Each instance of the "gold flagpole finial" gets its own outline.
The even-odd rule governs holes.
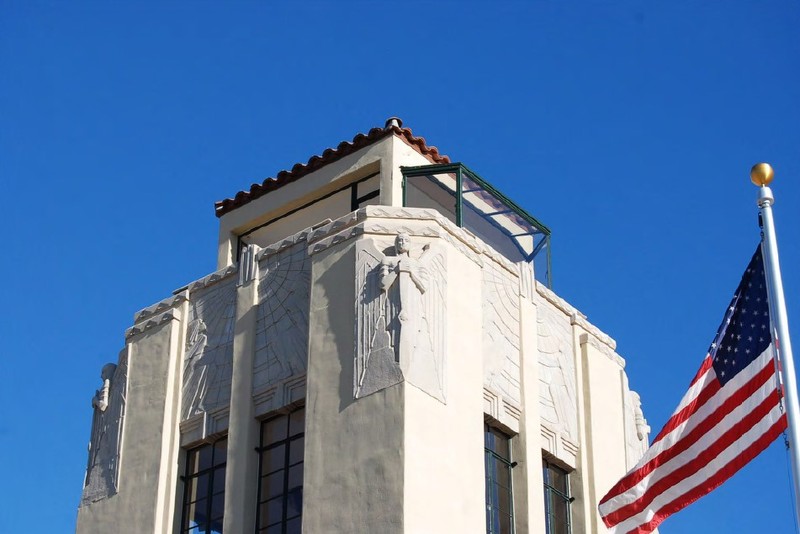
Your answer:
[[[773,181],[774,175],[774,169],[767,163],[758,163],[751,168],[750,176],[753,184],[760,187],[768,186]]]

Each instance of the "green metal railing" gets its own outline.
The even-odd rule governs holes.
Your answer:
[[[534,264],[534,274],[537,280],[552,288],[550,229],[531,215],[485,180],[460,162],[448,164],[400,167],[403,175],[402,192],[403,206],[409,206],[408,200],[409,178],[423,177],[451,197],[454,223],[476,233],[469,222],[465,223],[465,208],[481,217],[484,223],[489,225],[506,236],[518,250],[519,255],[504,253],[512,262],[525,261]],[[486,206],[503,206],[489,213],[464,195],[474,197]],[[520,227],[520,232],[512,234],[508,226],[513,225]],[[520,241],[524,238],[530,238],[532,246],[528,247]],[[465,190],[465,181],[477,187]],[[450,185],[438,177],[449,176]],[[543,251],[545,258],[538,258]],[[446,205],[442,204],[442,208],[449,209]],[[490,246],[498,243],[487,242]]]

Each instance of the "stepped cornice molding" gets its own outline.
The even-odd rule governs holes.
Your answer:
[[[422,208],[407,208],[383,206],[367,206],[314,229],[308,237],[309,253],[313,255],[334,245],[364,234],[372,234],[392,236],[402,232],[412,236],[442,238],[480,265],[486,259],[492,260],[515,277],[519,277],[519,271],[515,264],[510,261],[467,230],[457,226],[434,210]]]
[[[612,351],[616,350],[616,341],[590,322],[585,315],[576,308],[568,303],[552,291],[543,285],[537,282],[536,285],[536,291],[543,299],[552,304],[558,309],[569,316],[572,326],[576,325],[580,327]]]
[[[579,340],[581,344],[588,344],[595,348],[624,369],[626,364],[625,360],[619,355],[611,349],[608,345],[604,343],[592,334],[584,333],[580,335]]]
[[[173,308],[168,311],[145,320],[127,329],[125,333],[126,340],[143,333],[151,329],[169,322],[173,320],[181,321],[182,314],[179,308]]]
[[[238,272],[238,265],[233,264],[222,269],[218,270],[174,291],[177,295],[177,293],[188,289],[191,299],[191,292],[210,286],[221,281]]]
[[[176,307],[189,299],[189,291],[184,289],[157,303],[140,310],[134,314],[134,325],[154,316],[163,313],[168,310]]]

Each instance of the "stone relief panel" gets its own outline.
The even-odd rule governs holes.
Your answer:
[[[276,384],[297,376],[304,376],[307,368],[309,318],[309,298],[311,271],[311,263],[307,251],[307,244],[304,240],[263,258],[259,265],[259,302],[257,315],[253,389],[254,393],[258,393]]]
[[[648,449],[650,428],[643,414],[641,406],[641,400],[639,394],[628,389],[627,380],[624,380],[624,389],[623,393],[624,405],[624,415],[625,419],[624,423],[626,443],[626,464],[629,469],[635,465]]]
[[[193,291],[190,296],[189,311],[183,367],[182,412],[182,420],[186,420],[198,414],[208,413],[229,407],[232,370],[232,352],[236,307],[236,277],[230,276],[218,283]]]
[[[371,239],[360,240],[356,245],[356,293],[355,297],[356,331],[354,366],[354,397],[359,398],[389,387],[404,380],[442,402],[446,402],[446,251],[438,245],[413,246],[408,234],[398,234],[393,246]]]
[[[521,401],[520,384],[520,309],[519,280],[489,260],[484,263],[482,286],[482,302],[484,385],[501,396],[506,400],[510,400],[519,405]]]
[[[547,427],[551,432],[570,441],[573,445],[578,443],[577,396],[576,392],[572,328],[568,317],[541,299],[537,308],[539,363],[540,379],[539,390],[542,425]]]
[[[81,504],[88,504],[117,494],[119,477],[119,464],[122,442],[122,435],[127,389],[127,352],[123,352],[117,365],[110,363],[103,367],[101,373],[102,384],[91,401],[94,411],[90,441],[88,447],[88,462]]]

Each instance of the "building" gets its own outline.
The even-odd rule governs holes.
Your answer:
[[[644,453],[649,432],[636,394],[631,391],[614,341],[548,288],[550,231],[462,164],[453,163],[393,118],[386,123],[215,205],[220,222],[217,271],[174,291],[168,298],[137,313],[117,363],[105,365],[93,404],[94,416],[88,466],[77,522],[77,532],[236,533],[584,533],[605,531],[595,509],[600,496]]]

